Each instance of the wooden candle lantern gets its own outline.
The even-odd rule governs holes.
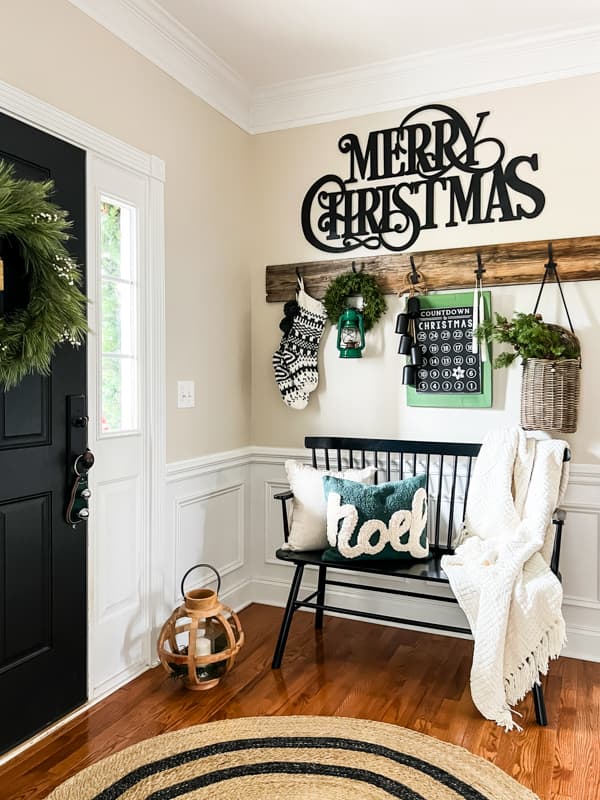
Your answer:
[[[205,690],[216,686],[224,674],[233,666],[235,657],[244,643],[244,635],[237,614],[230,608],[222,604],[218,599],[221,583],[220,575],[215,568],[208,564],[198,564],[189,569],[182,578],[181,587],[184,603],[175,609],[164,625],[159,636],[157,648],[159,657],[164,669],[175,677],[183,679],[184,685],[190,690]],[[201,567],[207,567],[215,573],[217,580],[217,590],[197,589],[185,593],[184,588],[185,580],[192,571]]]

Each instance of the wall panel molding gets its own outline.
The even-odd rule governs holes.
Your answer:
[[[226,597],[231,596],[236,610],[251,602],[248,596],[250,575],[248,553],[251,545],[249,531],[250,509],[250,448],[217,453],[167,465],[165,478],[166,488],[163,533],[157,560],[161,566],[160,584],[162,588],[155,613],[155,638],[160,627],[175,606],[181,604],[180,583],[185,571],[197,563],[210,563],[219,571],[223,580],[220,596],[227,602]],[[200,585],[191,574],[187,586]],[[203,577],[199,571],[197,577],[201,581]],[[236,586],[246,587],[237,591]]]
[[[208,539],[207,544],[212,545],[208,553],[215,552],[215,556],[199,553],[200,562],[206,560],[216,568],[222,577],[242,568],[245,562],[244,534],[245,530],[245,483],[239,482],[212,490],[203,491],[175,499],[176,526],[175,531],[175,554],[174,561],[176,570],[173,579],[174,586],[179,587],[182,576],[193,564],[181,564],[179,556],[185,547],[183,539],[186,534],[185,527],[185,511],[193,509],[197,505],[200,516],[206,512],[212,501],[224,500],[229,513],[223,520],[223,527],[212,527],[202,532],[203,537]],[[223,528],[227,528],[226,542],[230,536],[235,536],[229,559],[222,557],[228,552],[225,548],[219,553],[214,550],[215,542],[220,543],[224,541]],[[191,575],[186,588],[191,588],[196,585]],[[196,532],[199,536],[200,531],[192,531],[192,537]],[[189,538],[190,532],[186,532]]]

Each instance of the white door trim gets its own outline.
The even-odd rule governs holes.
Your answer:
[[[148,154],[77,118],[0,80],[0,109],[14,117],[84,149],[93,152],[117,164],[121,164],[164,183],[165,177],[165,163],[157,157]]]
[[[165,264],[164,197],[165,165],[161,159],[137,149],[55,107],[4,82],[0,82],[0,110],[30,125],[82,148],[90,155],[100,156],[116,165],[136,171],[147,179],[148,202],[145,249],[147,254],[147,287],[144,312],[146,323],[146,362],[143,366],[146,372],[148,391],[142,399],[148,432],[146,473],[148,477],[147,488],[148,507],[146,511],[148,521],[146,549],[150,556],[146,565],[146,582],[149,598],[162,597],[163,576],[161,569],[160,540],[163,518],[166,466],[166,388],[165,327]],[[94,348],[89,348],[88,368],[98,374],[97,356]],[[87,207],[87,231],[91,231],[95,221],[95,209]],[[151,643],[158,622],[152,618],[148,638],[147,653],[152,651]],[[88,246],[88,259],[92,256]]]

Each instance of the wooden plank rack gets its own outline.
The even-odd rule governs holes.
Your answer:
[[[364,269],[376,277],[384,294],[398,294],[404,290],[411,267],[411,256],[417,270],[421,273],[429,290],[468,288],[473,286],[478,254],[485,269],[484,282],[485,286],[539,283],[544,275],[544,266],[548,260],[550,244],[561,281],[583,281],[600,279],[600,236],[581,237],[499,244],[464,248],[388,255],[380,254],[369,257],[329,260],[266,266],[266,302],[286,302],[295,296],[297,275],[302,275],[307,293],[321,300],[331,279],[352,269]]]

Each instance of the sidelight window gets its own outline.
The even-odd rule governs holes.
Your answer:
[[[100,304],[102,361],[101,370],[101,430],[105,435],[136,430],[138,423],[137,417],[138,363],[137,349],[136,216],[135,208],[124,203],[103,195],[101,199],[100,218],[101,285]]]

